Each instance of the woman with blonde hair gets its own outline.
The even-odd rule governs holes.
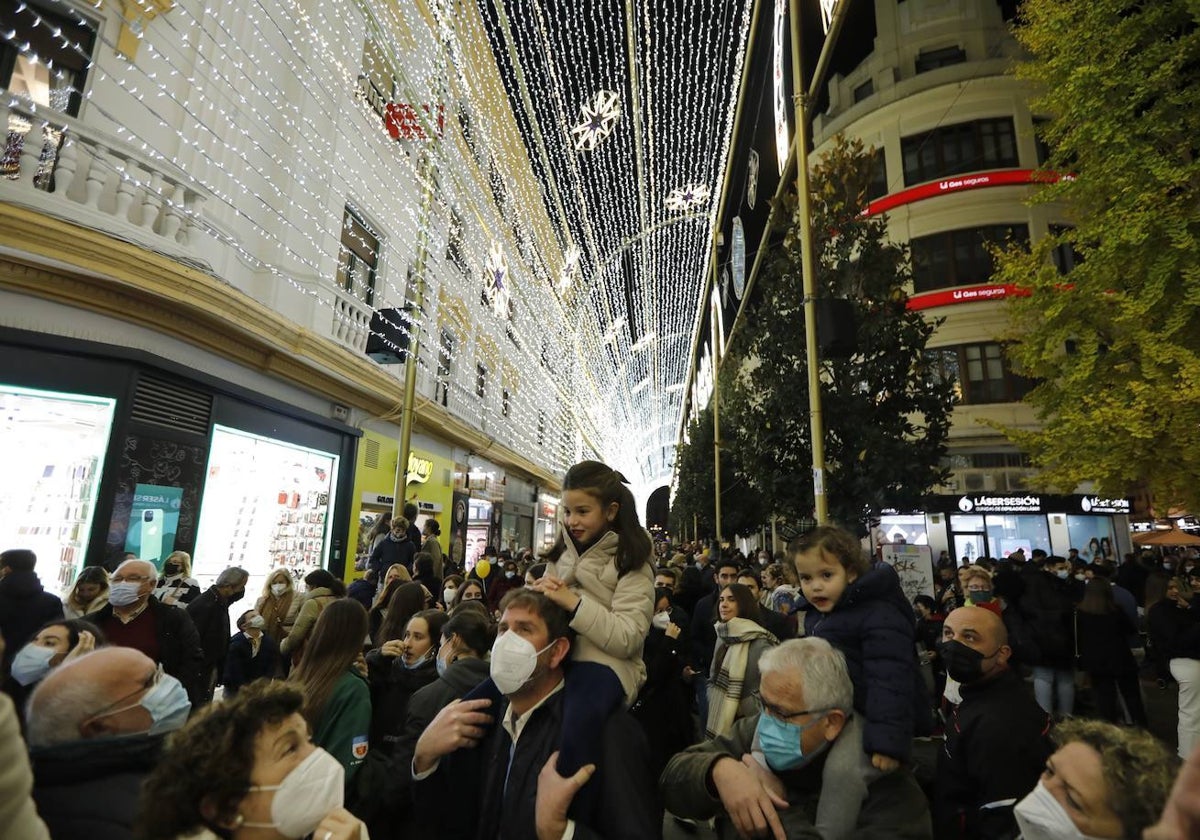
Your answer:
[[[301,605],[292,576],[286,568],[278,567],[270,572],[263,585],[262,592],[256,603],[255,609],[264,619],[264,633],[280,645],[288,635],[295,623]]]
[[[192,578],[192,557],[185,551],[173,551],[164,560],[161,574],[153,594],[164,605],[183,607],[202,594],[198,582]]]
[[[109,582],[108,575],[104,568],[99,566],[89,566],[81,569],[71,588],[63,599],[63,610],[64,618],[71,619],[83,618],[104,608],[108,603]]]

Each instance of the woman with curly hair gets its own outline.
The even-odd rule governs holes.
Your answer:
[[[232,701],[208,706],[171,739],[169,747],[143,786],[142,809],[137,836],[143,840],[166,840],[188,836],[189,840],[248,840],[260,837],[302,838],[311,834],[322,840],[367,840],[363,824],[343,808],[343,770],[338,761],[310,741],[308,724],[301,712],[306,698],[298,685],[261,680],[246,686]]]
[[[1059,748],[1047,761],[1045,770],[1034,790],[1013,808],[1023,840],[1074,840],[1085,837],[1097,840],[1136,840],[1158,819],[1171,791],[1178,762],[1164,744],[1143,730],[1118,727],[1106,722],[1078,719],[1059,724],[1053,735]]]

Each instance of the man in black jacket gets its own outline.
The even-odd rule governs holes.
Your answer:
[[[387,571],[392,565],[401,564],[411,573],[413,572],[413,560],[417,550],[417,546],[408,535],[409,523],[405,517],[393,517],[391,524],[391,529],[388,536],[381,540],[372,552],[368,561],[368,568],[374,570],[378,580],[383,581]]]
[[[211,700],[215,686],[224,673],[225,662],[231,637],[229,615],[229,606],[243,598],[249,575],[244,569],[237,567],[227,567],[220,574],[212,586],[185,607],[196,628],[204,654],[204,701]]]
[[[13,658],[46,622],[63,618],[62,603],[58,597],[45,591],[35,571],[36,555],[29,549],[14,549],[0,553],[0,631],[6,643],[3,658],[3,672],[7,672]]]
[[[662,812],[656,800],[645,740],[636,721],[621,708],[611,713],[604,728],[602,757],[591,785],[596,787],[566,809],[548,795],[569,782],[556,773],[554,763],[563,734],[564,667],[571,645],[568,614],[543,595],[521,587],[505,596],[498,632],[517,636],[522,641],[499,657],[494,649],[491,674],[506,695],[496,709],[485,699],[452,703],[434,718],[417,742],[413,762],[419,830],[414,836],[516,840],[545,836],[560,836],[572,825],[575,838],[626,837],[655,837],[661,832]],[[505,661],[516,665],[516,674],[502,666]],[[515,687],[506,684],[506,677],[519,682]]]
[[[87,621],[99,627],[110,646],[134,647],[164,667],[165,672],[175,677],[184,685],[193,706],[198,706],[204,701],[204,653],[195,627],[187,612],[180,608],[164,605],[151,594],[157,582],[157,571],[151,562],[136,559],[124,561],[113,574],[110,587],[109,604],[102,609],[85,617]]]
[[[944,621],[941,654],[949,676],[959,681],[962,700],[945,728],[946,738],[937,769],[933,810],[936,840],[1006,840],[1018,834],[1012,807],[1034,787],[1053,749],[1048,737],[1051,717],[1035,703],[1019,674],[1007,667],[1011,653],[1003,620],[995,613],[979,607],[964,607],[954,610]]]

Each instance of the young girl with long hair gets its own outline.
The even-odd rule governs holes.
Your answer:
[[[367,615],[361,604],[351,599],[340,598],[327,605],[318,618],[298,666],[293,671],[290,681],[302,687],[305,695],[303,714],[312,730],[312,742],[334,756],[344,766],[347,791],[367,754],[372,712],[369,687],[366,680],[356,665],[360,662],[363,641],[367,633]]]
[[[642,653],[654,609],[653,542],[640,523],[634,498],[622,474],[602,463],[585,460],[569,468],[563,482],[562,517],[556,542],[541,558],[547,565],[545,574],[531,586],[570,613],[570,627],[577,632],[564,695],[564,736],[559,751],[558,772],[569,777],[601,755],[599,739],[605,718],[622,702],[631,706],[647,676]],[[471,695],[494,698],[495,686],[490,680]]]

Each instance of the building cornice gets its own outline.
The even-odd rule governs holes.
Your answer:
[[[345,349],[332,340],[301,327],[227,283],[182,263],[103,233],[12,204],[0,202],[0,288],[47,299],[135,324],[179,339],[228,360],[378,417],[392,413],[402,399],[402,383],[365,358]],[[557,477],[431,402],[423,400],[417,411],[417,428],[476,453],[550,488],[558,488]]]

